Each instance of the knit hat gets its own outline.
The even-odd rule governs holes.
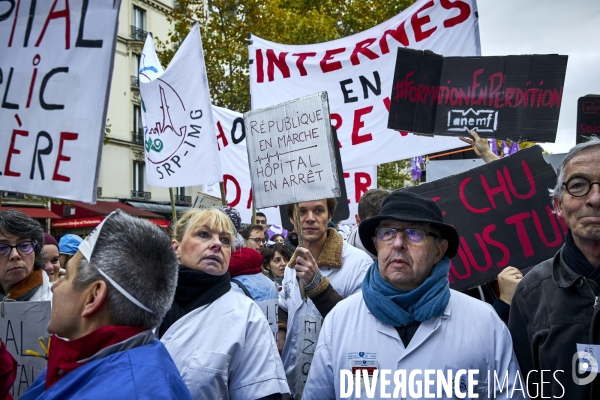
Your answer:
[[[228,272],[232,278],[242,275],[256,274],[262,272],[262,268],[261,268],[263,260],[261,253],[254,249],[250,248],[242,248],[234,251],[231,255]]]
[[[362,221],[359,226],[359,233],[361,241],[367,250],[373,254],[377,255],[377,251],[374,244],[373,238],[375,235],[375,230],[383,220],[391,219],[404,222],[426,223],[440,230],[442,238],[448,240],[448,248],[445,255],[451,258],[457,253],[459,242],[459,238],[458,233],[454,227],[444,223],[441,210],[437,204],[429,198],[404,190],[396,190],[386,197],[383,202],[380,212],[377,216]]]
[[[232,207],[225,205],[226,206],[221,206],[217,207],[218,209],[222,211],[229,216],[237,232],[238,231],[239,231],[241,227],[241,218],[240,214],[237,210]]]
[[[83,241],[83,239],[77,235],[71,234],[67,234],[62,236],[58,244],[59,248],[60,254],[74,255],[77,253],[79,246]]]
[[[44,233],[44,245],[46,245],[50,244],[59,247],[57,242],[55,238],[48,233]]]

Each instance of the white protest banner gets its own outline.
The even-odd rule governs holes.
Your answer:
[[[235,208],[240,212],[241,218],[244,223],[250,223],[252,216],[252,192],[248,164],[246,145],[246,134],[242,114],[223,108],[213,106],[213,114],[218,133],[217,139],[219,146],[224,186],[226,194],[227,204]],[[343,223],[355,223],[354,215],[358,212],[358,202],[363,193],[370,189],[377,187],[377,169],[374,165],[360,169],[344,171],[344,175],[350,210],[350,218]],[[278,207],[270,207],[259,210],[266,215],[269,224],[281,224],[280,213]],[[205,185],[204,192],[220,198],[219,184]]]
[[[265,107],[320,91],[328,91],[332,121],[338,134],[343,165],[349,169],[384,163],[463,146],[463,142],[456,138],[440,137],[425,137],[387,129],[387,124],[397,48],[402,47],[431,50],[445,56],[475,56],[481,54],[479,36],[476,0],[419,0],[400,14],[381,24],[370,29],[342,39],[312,45],[286,45],[267,41],[255,36],[250,37],[249,56],[253,61],[250,67],[250,89],[253,109]]]
[[[48,336],[47,327],[50,319],[51,307],[51,301],[35,302],[7,302],[2,302],[3,313],[0,317],[0,338],[5,344],[8,351],[18,363],[16,379],[10,392],[16,400],[24,393],[47,365],[47,359],[27,354],[27,350],[31,350],[41,355],[45,355],[38,338],[43,338],[44,346],[48,344]]]
[[[140,64],[138,74],[140,82],[147,83],[161,76],[165,72],[158,58],[155,48],[153,37],[149,34],[148,34],[145,42],[140,60]]]
[[[311,200],[340,196],[340,188],[337,175],[327,96],[326,91],[314,94],[262,109],[254,110],[244,114],[249,167],[255,207],[260,208]]]
[[[217,145],[199,27],[196,23],[176,53],[167,69],[161,74],[158,65],[152,65],[152,56],[144,57],[140,83],[140,88],[142,99],[142,115],[147,177],[148,184],[163,187],[178,187],[217,182],[223,180]],[[156,71],[143,69],[154,67]]]
[[[19,0],[0,2],[0,119],[0,188],[4,190],[92,203],[96,201],[96,191],[104,133],[108,98],[115,52],[117,22],[120,0],[76,0],[60,2],[54,1]]]

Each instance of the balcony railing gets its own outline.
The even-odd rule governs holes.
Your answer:
[[[140,191],[132,190],[131,193],[131,198],[134,200],[143,200],[147,201],[151,200],[151,192]]]
[[[131,76],[131,87],[137,89],[139,89],[139,77],[137,76]]]
[[[191,196],[179,195],[175,195],[175,201],[176,205],[189,206],[191,206]]]
[[[144,30],[138,27],[131,25],[131,38],[138,41],[145,41],[147,36],[147,31]]]
[[[143,144],[144,140],[144,134],[142,129],[138,129],[138,131],[133,131],[132,134],[132,142],[139,144]]]
[[[5,199],[25,199],[25,194],[14,192],[3,191],[2,193],[2,197]]]

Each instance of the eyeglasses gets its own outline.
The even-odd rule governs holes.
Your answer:
[[[591,188],[594,184],[598,184],[600,187],[600,182],[591,182],[587,179],[582,177],[573,177],[563,184],[569,194],[575,197],[581,197],[585,196],[590,192]]]
[[[267,240],[259,238],[251,238],[247,239],[250,240],[254,241],[257,244],[262,244],[260,243],[264,244],[268,241]]]
[[[389,242],[395,240],[399,232],[402,232],[405,239],[413,243],[418,243],[422,242],[426,236],[440,237],[433,233],[417,228],[407,228],[403,229],[387,228],[379,228],[376,232],[376,238],[381,241],[385,242]]]
[[[4,244],[0,244],[0,257],[8,257],[12,251],[12,249],[16,249],[20,254],[25,255],[31,254],[34,250],[37,243],[36,241],[25,241],[20,243],[15,246]]]

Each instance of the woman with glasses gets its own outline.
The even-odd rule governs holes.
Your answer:
[[[44,242],[44,233],[39,223],[20,211],[12,210],[0,211],[0,298],[1,302],[12,301],[43,301],[51,299],[50,283],[48,275],[43,270],[43,264],[40,256]]]
[[[268,277],[275,282],[276,287],[280,290],[282,281],[286,267],[292,255],[291,251],[283,244],[276,243],[276,244],[267,247],[262,251],[263,259],[263,269],[268,272]]]
[[[245,295],[232,290],[228,270],[232,252],[235,229],[230,218],[220,210],[213,208],[205,210],[192,210],[187,212],[178,220],[173,232],[173,247],[180,263],[177,287],[174,300],[158,331],[159,336],[173,359],[193,398],[256,399],[281,399],[282,394],[290,393],[273,335],[266,319],[259,307]]]

